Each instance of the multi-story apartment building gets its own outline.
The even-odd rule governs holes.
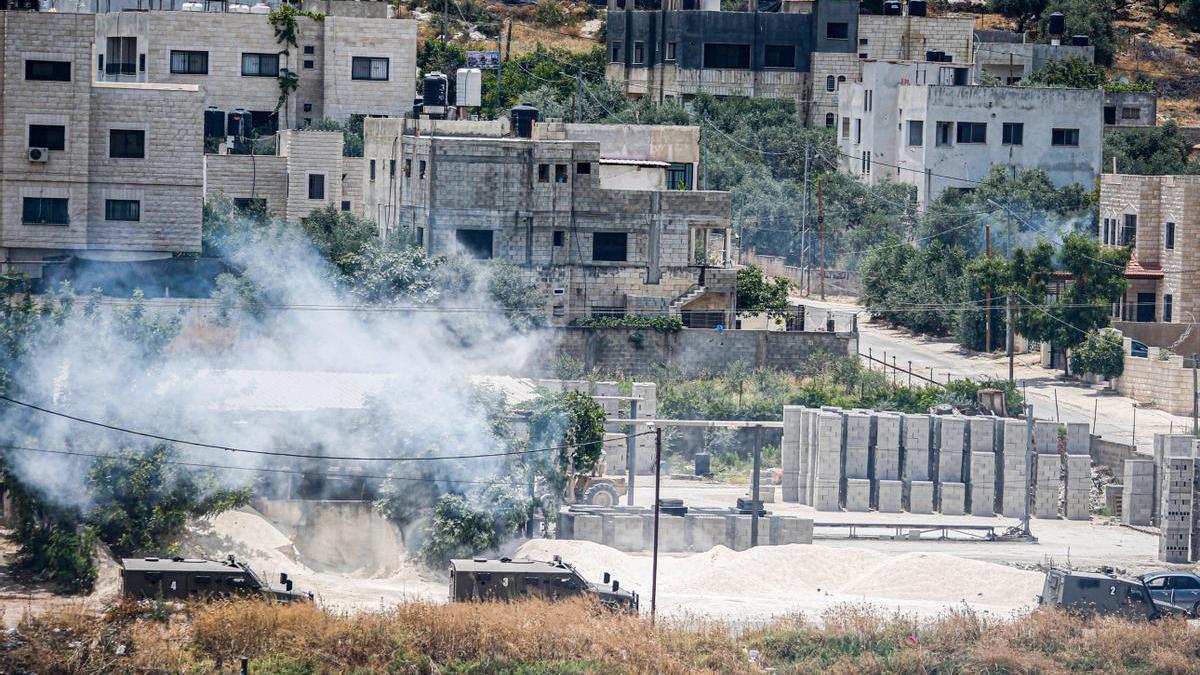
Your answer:
[[[1113,309],[1116,320],[1136,322],[1192,323],[1200,316],[1200,252],[1197,242],[1200,234],[1200,176],[1180,175],[1149,176],[1117,174],[1104,174],[1101,178],[1099,240],[1106,247],[1132,246],[1132,257],[1126,272],[1129,287],[1125,296]]]
[[[1056,185],[1089,184],[1100,174],[1103,91],[1057,88],[970,86],[970,64],[868,61],[864,66],[862,80],[849,85],[839,103],[839,141],[842,167],[872,183],[890,179],[916,185],[919,204],[924,206],[946,189],[970,190],[998,164],[1013,170],[1043,168]]]
[[[572,131],[553,124],[529,138],[493,135],[487,123],[445,123],[416,136],[413,120],[369,119],[365,121],[366,212],[378,215],[385,232],[408,231],[432,254],[464,254],[513,262],[544,288],[548,312],[560,322],[595,314],[663,312],[680,313],[694,325],[728,324],[735,301],[730,196],[726,192],[606,188],[602,179],[605,145],[595,140],[571,140]]]
[[[17,11],[0,11],[0,42],[4,66],[0,70],[0,149],[0,268],[40,275],[44,264],[73,256],[86,259],[125,261],[168,257],[175,252],[199,251],[202,208],[202,133],[196,121],[202,118],[202,94],[194,84],[94,82],[95,15]]]
[[[757,11],[758,2],[750,2],[752,11],[720,11],[719,3],[706,2],[700,7],[686,0],[667,0],[661,10],[642,10],[634,0],[609,0],[607,76],[632,98],[648,96],[658,103],[687,100],[700,93],[727,96],[786,98],[795,101],[798,113],[811,125],[833,124],[840,84],[857,78],[863,58],[891,58],[969,61],[975,19],[968,17],[927,17],[923,0],[909,2],[907,15],[896,2],[895,13],[879,16],[859,15],[859,3],[846,0],[784,1],[775,12]]]
[[[330,15],[318,21],[305,17],[297,18],[296,47],[279,44],[267,15],[220,12],[150,11],[109,13],[96,15],[96,79],[108,82],[150,82],[194,85],[201,89],[205,109],[227,114],[239,108],[250,112],[254,131],[262,135],[324,117],[342,121],[351,115],[399,116],[410,110],[415,90],[417,31],[416,21]],[[280,106],[280,74],[285,69],[299,77],[295,89]]]

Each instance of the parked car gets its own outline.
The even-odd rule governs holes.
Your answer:
[[[1183,608],[1193,617],[1200,617],[1200,575],[1190,572],[1164,571],[1157,571],[1141,575],[1142,579],[1155,601]]]

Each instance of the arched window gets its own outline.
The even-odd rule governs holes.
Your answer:
[[[825,119],[825,125],[827,128],[831,128],[835,126],[835,114],[831,112],[826,114]]]
[[[840,88],[841,84],[846,82],[846,77],[844,76],[838,76],[837,79],[837,89],[840,90]]]
[[[826,83],[826,90],[831,92],[835,90],[836,85],[835,81],[835,77],[832,75],[828,75]]]

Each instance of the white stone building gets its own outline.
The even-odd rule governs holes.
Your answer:
[[[922,207],[946,189],[970,190],[998,164],[1012,170],[1043,168],[1057,187],[1074,183],[1091,186],[1101,170],[1104,91],[1055,88],[970,86],[970,64],[868,61],[864,66],[862,80],[846,87],[839,103],[839,142],[841,167],[873,183],[885,179],[915,184]]]

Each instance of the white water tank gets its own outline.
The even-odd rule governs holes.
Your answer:
[[[702,11],[711,11],[716,12],[721,11],[721,0],[703,0],[702,5]]]
[[[272,10],[270,6],[264,2],[258,2],[258,3],[250,7],[250,13],[255,14],[269,14]]]
[[[482,79],[480,68],[459,68],[456,72],[456,105],[461,108],[470,107],[480,107],[482,103],[481,92]]]
[[[181,7],[181,11],[198,12],[204,12],[204,4],[201,2],[184,2]]]
[[[237,3],[228,5],[227,11],[231,13],[250,13],[250,9],[249,5]]]

